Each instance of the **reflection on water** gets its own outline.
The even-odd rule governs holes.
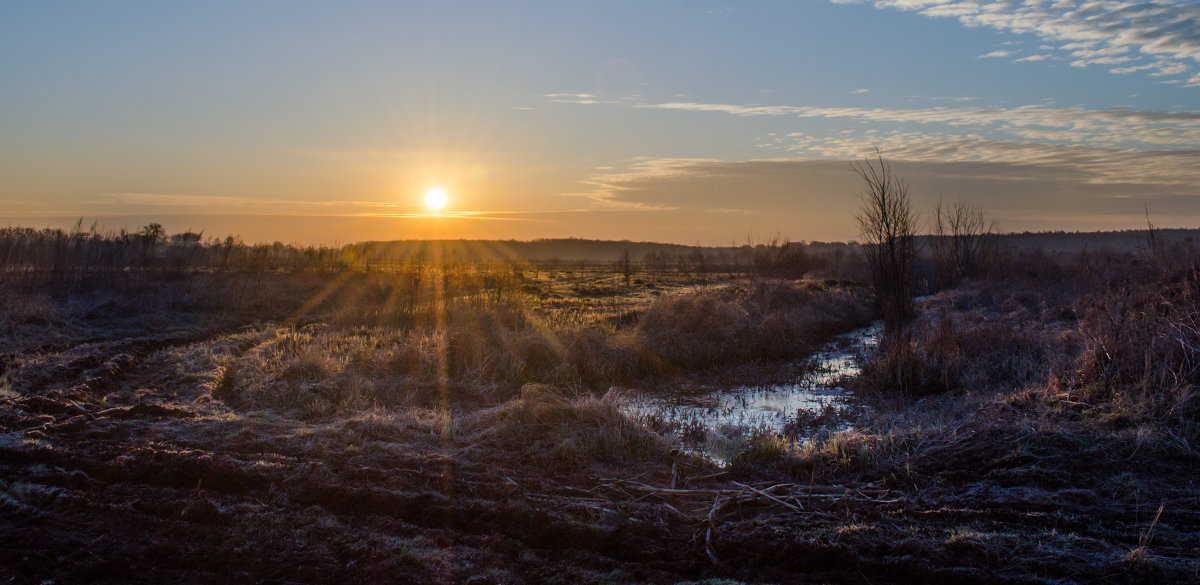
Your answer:
[[[726,455],[732,456],[740,439],[765,432],[794,435],[808,423],[830,418],[847,406],[848,392],[839,386],[840,381],[857,373],[861,359],[876,350],[881,327],[877,324],[835,338],[805,362],[804,374],[796,383],[770,386],[744,387],[720,390],[716,389],[668,396],[637,392],[627,395],[626,400],[628,410],[652,426],[676,434],[684,446],[715,460],[727,460]]]

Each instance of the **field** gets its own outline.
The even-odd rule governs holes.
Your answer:
[[[15,583],[221,582],[250,583],[1186,583],[1200,580],[1200,280],[1191,243],[1060,254],[1018,248],[996,256],[981,274],[941,291],[926,283],[910,333],[863,358],[862,372],[842,380],[858,407],[830,413],[794,413],[788,434],[754,429],[678,429],[624,408],[626,392],[671,393],[791,382],[803,373],[804,359],[836,336],[861,328],[881,317],[852,257],[784,244],[747,250],[742,269],[713,258],[592,263],[417,259],[374,263],[325,250],[280,252],[188,238],[144,251],[133,238],[104,255],[68,235],[73,244],[4,264],[0,321],[0,579]],[[738,433],[743,448],[716,462],[680,446],[676,437],[689,432]]]

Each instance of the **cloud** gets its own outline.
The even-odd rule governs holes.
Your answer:
[[[1102,109],[1056,108],[1043,105],[1028,105],[1004,108],[992,107],[875,108],[712,104],[689,102],[669,102],[657,104],[644,104],[633,106],[637,108],[721,113],[739,116],[792,116],[802,118],[848,119],[884,123],[931,125],[966,128],[972,127],[1015,138],[1078,142],[1094,146],[1115,146],[1139,143],[1155,147],[1194,147],[1200,143],[1200,112],[1135,110],[1127,107],[1115,107]]]
[[[971,134],[960,136],[932,133],[895,131],[887,134],[874,133],[840,134],[834,137],[817,137],[801,134],[791,135],[770,145],[767,150],[777,150],[796,156],[847,159],[869,156],[881,147],[889,158],[920,163],[989,163],[1053,169],[1057,172],[1069,172],[1078,182],[1096,185],[1141,185],[1151,187],[1185,188],[1200,194],[1200,150],[1137,150],[1089,147],[1026,141],[998,141]]]
[[[544,94],[541,96],[554,103],[564,103],[583,104],[587,105],[594,104],[626,104],[641,98],[641,92],[627,91],[616,93],[610,92],[606,95],[600,95],[589,93],[554,93]]]
[[[996,50],[983,55],[979,55],[976,59],[997,58],[1001,58],[1010,56],[1012,52],[1005,50]]]
[[[1125,74],[1150,70],[1157,68],[1155,64],[1145,64],[1141,65],[1113,68],[1109,72],[1116,74]]]
[[[101,201],[110,204],[130,206],[201,208],[210,211],[217,209],[250,211],[255,210],[279,212],[285,209],[295,212],[306,209],[326,209],[336,207],[350,208],[373,207],[394,207],[387,203],[352,201],[304,201],[225,196],[213,196],[166,193],[110,193],[102,196]]]
[[[1014,63],[1031,62],[1038,62],[1053,58],[1052,56],[1047,54],[1035,54],[1020,58],[1013,61]]]
[[[551,93],[542,95],[547,98],[552,102],[558,103],[591,104],[606,103],[598,98],[593,94],[585,93]]]
[[[1187,62],[1186,69],[1171,75],[1190,75],[1184,80],[1188,86],[1200,86],[1200,4],[1192,0],[1121,1],[1103,0],[1028,0],[1024,2],[980,2],[976,0],[831,0],[839,4],[868,2],[876,7],[915,12],[932,18],[952,18],[967,26],[989,28],[1015,34],[1030,34],[1038,37],[1044,50],[1056,50],[1071,58],[1074,66],[1107,65],[1120,63],[1153,64],[1160,67]]]
[[[655,109],[726,113],[741,116],[775,116],[794,115],[800,113],[804,108],[792,106],[733,105],[729,104],[712,104],[692,102],[669,102],[658,104],[640,104],[632,107],[643,109]]]
[[[980,100],[980,97],[968,96],[933,96],[911,95],[907,97],[911,100],[917,99],[933,101],[949,101],[963,103]]]
[[[694,165],[706,162],[717,162],[710,159],[661,159],[639,158],[629,162],[621,168],[607,166],[599,167],[597,173],[579,182],[590,189],[578,192],[563,193],[562,196],[587,198],[597,207],[635,211],[671,211],[679,209],[678,206],[654,204],[623,197],[622,191],[627,189],[626,184],[633,181],[652,179],[673,179],[690,173]]]
[[[863,88],[859,88],[852,91],[850,93],[856,95],[870,93],[870,89]]]
[[[102,195],[97,202],[108,212],[130,213],[135,212],[202,214],[225,214],[307,216],[324,217],[329,216],[352,217],[431,217],[429,212],[414,205],[404,205],[386,202],[338,200],[316,201],[158,193],[111,193]],[[483,211],[460,210],[439,212],[437,216],[464,219],[522,219],[514,216],[528,215],[528,212],[495,210]]]
[[[1153,213],[1175,226],[1200,224],[1200,177],[1192,176],[1192,183],[1132,183],[1116,181],[1093,182],[1099,167],[1113,163],[1126,170],[1175,168],[1200,162],[1200,152],[1173,155],[1181,160],[1165,161],[1173,153],[1134,153],[1083,151],[1028,152],[1023,145],[976,145],[993,151],[993,160],[972,160],[964,154],[959,161],[917,156],[931,142],[904,152],[889,150],[885,153],[896,171],[912,185],[915,208],[925,211],[938,201],[963,199],[987,211],[1006,230],[1041,229],[1129,229],[1144,225],[1143,205],[1150,204]],[[591,177],[593,182],[607,186],[614,203],[674,210],[671,214],[720,213],[727,227],[745,226],[767,234],[776,228],[797,239],[848,239],[854,237],[853,214],[858,208],[860,184],[848,168],[848,158],[803,157],[733,161],[689,159],[634,159],[624,169]]]

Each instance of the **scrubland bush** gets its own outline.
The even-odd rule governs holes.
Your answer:
[[[767,277],[800,278],[813,269],[818,262],[807,250],[805,246],[797,242],[792,242],[787,239],[776,236],[765,243],[752,248],[751,268],[754,275],[760,277]]]
[[[954,391],[1042,389],[1065,392],[1070,401],[1086,404],[1092,412],[1117,421],[1195,421],[1200,413],[1200,272],[1194,264],[1197,250],[1186,241],[1172,247],[1150,246],[1140,251],[1090,250],[1055,258],[1038,252],[1000,254],[1005,270],[988,274],[968,287],[947,292],[929,301],[925,313],[913,324],[911,340],[884,344],[850,384],[859,391],[918,396]]]
[[[677,368],[704,368],[734,361],[764,361],[803,357],[831,335],[865,325],[869,320],[869,313],[864,309],[865,299],[859,290],[820,287],[808,288],[777,282],[756,282],[747,287],[719,293],[706,293],[658,300],[641,315],[636,330],[640,346],[666,364]]]
[[[1092,296],[1086,301],[1080,321],[1080,330],[1086,342],[1086,349],[1080,359],[1076,385],[1089,399],[1111,401],[1118,410],[1139,417],[1172,417],[1200,418],[1200,403],[1197,399],[1197,388],[1200,384],[1200,273],[1193,271],[1162,277],[1150,285],[1129,283]]]
[[[737,351],[735,343],[728,343],[742,334],[749,325],[748,314],[744,308],[713,294],[704,293],[698,295],[661,299],[644,312],[639,321],[637,331],[645,347],[651,348],[658,357],[671,364],[686,367],[702,367],[728,359],[730,353]]]
[[[858,390],[919,396],[959,390],[1007,390],[1047,383],[1055,372],[1069,371],[1079,350],[1079,336],[1073,331],[1073,324],[1054,320],[1042,321],[1033,313],[1021,308],[1010,312],[981,308],[956,314],[942,313],[923,315],[913,326],[911,338],[898,342],[885,340],[879,352],[863,366],[861,374],[851,384]],[[956,297],[975,297],[970,292],[962,291]],[[950,298],[948,303],[964,302]]]
[[[469,425],[477,440],[486,441],[510,450],[519,450],[535,463],[558,468],[571,468],[595,460],[614,462],[662,457],[667,452],[667,443],[662,437],[650,431],[622,411],[618,393],[610,391],[600,396],[586,394],[573,396],[559,388],[543,385],[531,384],[523,387],[519,397],[480,413]]]

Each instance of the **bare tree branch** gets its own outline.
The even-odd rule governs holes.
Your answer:
[[[876,158],[850,162],[850,168],[863,180],[862,203],[857,218],[879,305],[883,313],[887,331],[894,335],[904,330],[914,316],[913,299],[915,284],[914,268],[916,259],[915,236],[917,219],[911,208],[908,184],[895,174],[889,162],[884,159],[882,151],[877,149]]]

